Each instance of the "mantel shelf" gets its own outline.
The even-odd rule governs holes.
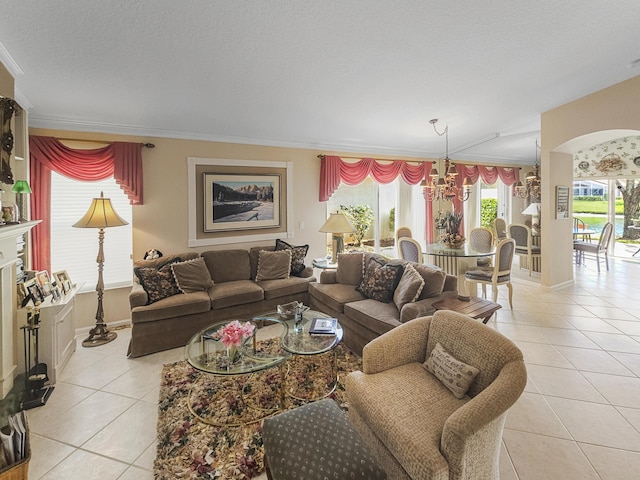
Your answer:
[[[0,225],[0,239],[11,237],[15,237],[31,230],[35,225],[39,224],[43,220],[37,220],[33,221],[30,221],[17,224],[10,224]]]

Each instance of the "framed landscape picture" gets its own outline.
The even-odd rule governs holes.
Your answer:
[[[280,226],[280,199],[281,179],[279,175],[203,173],[204,189],[204,220],[203,224],[205,232],[211,232],[273,228]]]

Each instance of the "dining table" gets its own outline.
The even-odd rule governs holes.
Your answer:
[[[477,266],[477,259],[481,257],[492,257],[496,255],[496,247],[492,246],[488,249],[478,250],[473,248],[469,242],[465,242],[460,248],[453,248],[447,247],[441,243],[435,243],[426,245],[423,256],[431,256],[434,264],[442,269],[447,273],[451,275],[457,276],[458,280],[457,290],[458,290],[458,299],[468,301],[472,296],[465,282],[465,273]]]

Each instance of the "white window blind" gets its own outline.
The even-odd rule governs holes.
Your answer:
[[[131,258],[132,246],[132,209],[127,196],[112,178],[95,182],[86,182],[69,179],[52,171],[51,188],[51,273],[66,269],[73,283],[86,282],[82,290],[93,290],[96,286],[98,274],[97,256],[98,252],[98,229],[72,227],[87,211],[93,198],[99,197],[102,190],[105,198],[110,198],[115,211],[130,224],[124,226],[105,228],[104,249],[104,264],[103,277],[106,289],[131,285],[132,273],[132,262]]]

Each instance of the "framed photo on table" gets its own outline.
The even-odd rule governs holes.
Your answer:
[[[47,271],[43,270],[38,272],[37,273],[35,278],[42,291],[43,295],[46,297],[52,293],[52,289],[51,280]]]
[[[24,284],[27,292],[34,304],[44,302],[44,295],[36,279],[33,279]]]
[[[70,292],[72,288],[72,284],[69,276],[66,270],[59,270],[61,271],[53,272],[53,276],[57,284],[61,290],[64,295]]]

